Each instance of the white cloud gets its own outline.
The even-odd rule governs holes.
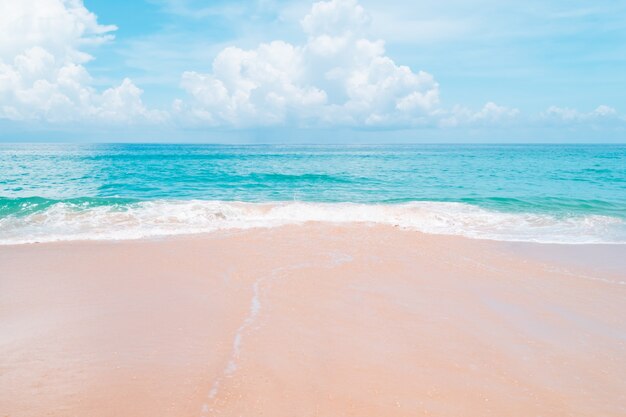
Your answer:
[[[246,51],[233,47],[227,48],[218,55],[213,64],[213,74],[201,74],[193,72],[184,72],[181,86],[196,99],[191,111],[193,116],[210,124],[220,124],[225,122],[230,124],[239,125],[251,122],[263,124],[275,124],[284,121],[289,110],[296,111],[303,116],[308,112],[319,110],[319,106],[326,101],[326,94],[319,89],[300,83],[304,75],[302,71],[303,64],[301,51],[288,43],[278,41],[259,46],[256,50]]]
[[[554,106],[549,107],[545,112],[541,114],[541,119],[549,122],[553,122],[565,124],[570,124],[617,121],[622,120],[615,109],[606,105],[601,105],[592,111],[588,112],[581,112],[575,109],[569,108],[565,108]]]
[[[440,127],[474,126],[499,125],[509,124],[518,118],[521,114],[518,109],[498,105],[492,102],[487,102],[481,110],[476,111],[460,106],[454,106],[451,111],[443,113],[440,122]]]
[[[93,58],[81,49],[85,45],[101,44],[111,39],[115,26],[99,24],[95,15],[86,9],[81,0],[21,0],[0,2],[0,118],[19,120],[44,120],[54,122],[66,122],[74,120],[90,120],[124,122],[132,122],[144,120],[155,121],[166,117],[163,113],[146,109],[141,100],[142,91],[127,78],[118,86],[99,93],[91,86],[91,76],[83,65]]]
[[[175,107],[183,117],[213,125],[232,125],[236,126],[292,124],[301,126],[320,125],[408,125],[431,123],[438,111],[439,87],[433,76],[423,71],[414,72],[407,66],[398,65],[386,55],[384,41],[366,39],[365,34],[371,18],[355,0],[331,0],[315,3],[300,23],[308,40],[300,46],[281,41],[262,44],[251,50],[229,47],[220,52],[214,61],[211,73],[184,72],[180,86],[192,97],[188,102],[177,102]]]
[[[377,21],[355,0],[325,0],[313,4],[302,18],[289,18],[298,23],[304,41],[296,43],[277,40],[246,49],[202,43],[202,47],[173,55],[158,55],[166,61],[167,74],[178,74],[199,56],[204,60],[213,58],[211,71],[185,71],[179,82],[187,97],[173,101],[172,112],[183,125],[248,127],[253,126],[288,126],[305,127],[350,126],[406,127],[423,126],[451,128],[466,127],[510,126],[523,120],[530,125],[587,125],[595,127],[619,123],[620,129],[626,119],[612,108],[604,105],[588,112],[554,106],[539,115],[523,117],[519,110],[489,102],[477,110],[461,106],[445,107],[440,103],[439,84],[432,75],[397,63],[387,54],[384,41],[376,38],[372,33],[386,37],[396,32],[395,42],[412,32],[410,41],[420,43],[414,37],[423,37],[424,43],[452,32],[437,22],[435,33],[419,19],[424,7],[442,8],[438,5],[412,4],[413,11],[411,17],[405,2],[394,0],[382,7],[372,2]],[[112,40],[116,26],[99,24],[95,15],[85,8],[82,0],[16,0],[0,2],[0,119],[35,120],[64,123],[78,121],[101,123],[158,123],[170,118],[168,113],[149,109],[142,101],[142,90],[126,77],[119,85],[100,91],[96,90],[86,65],[93,58],[85,49]],[[242,15],[248,9],[226,4],[202,9],[206,15]],[[173,0],[155,0],[166,4],[180,15],[197,14],[192,2]],[[277,11],[278,3],[260,1],[257,6],[260,11],[270,3],[272,12]],[[450,28],[460,26],[456,19],[448,21]],[[394,10],[406,10],[407,16],[400,17]],[[439,22],[437,15],[423,17]]]
[[[302,19],[301,24],[304,32],[311,36],[345,36],[351,33],[360,33],[370,22],[370,17],[356,0],[331,0],[314,3],[309,13]]]
[[[18,1],[3,1],[0,5],[0,58],[14,57],[35,46],[39,46],[60,59],[80,63],[88,61],[90,56],[78,50],[80,45],[88,43],[95,44],[104,42],[112,38],[111,32],[117,29],[114,25],[98,25],[96,16],[88,11],[79,0],[22,0]]]
[[[95,98],[96,105],[94,106],[91,114],[97,118],[103,120],[126,123],[133,123],[140,121],[160,122],[164,120],[168,117],[167,113],[160,111],[147,109],[141,98],[143,91],[139,88],[129,79],[125,78],[119,86],[110,88],[106,90],[100,95]]]

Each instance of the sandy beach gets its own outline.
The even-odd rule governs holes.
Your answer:
[[[623,246],[609,244],[589,251],[583,246],[520,245],[418,233],[387,226],[315,224],[235,231],[153,240],[50,243],[0,247],[0,417],[86,416],[91,417],[166,417],[241,416],[254,417],[359,416],[626,416],[626,276],[616,264]],[[578,253],[595,254],[583,262]]]

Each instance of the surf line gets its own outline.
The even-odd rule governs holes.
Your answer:
[[[317,265],[309,262],[294,265],[278,268],[273,270],[270,275],[262,276],[255,281],[252,286],[252,295],[247,315],[242,323],[237,330],[234,336],[230,358],[221,375],[214,381],[208,394],[208,398],[209,402],[213,402],[216,398],[221,385],[226,378],[232,377],[238,368],[237,363],[241,353],[242,341],[244,335],[256,322],[262,308],[261,299],[261,285],[277,279],[282,274],[291,271],[313,267]],[[335,253],[330,253],[331,257],[331,261],[326,265],[321,265],[322,268],[330,268],[354,261],[351,255],[339,255]],[[209,412],[214,410],[206,403],[202,407],[202,416],[207,416]]]

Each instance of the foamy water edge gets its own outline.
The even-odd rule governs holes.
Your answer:
[[[431,234],[456,235],[470,238],[524,242],[576,244],[626,244],[626,225],[623,219],[601,215],[556,216],[539,213],[516,213],[495,211],[464,203],[423,201],[397,204],[322,203],[299,202],[254,203],[198,200],[152,200],[120,206],[102,206],[85,208],[62,202],[53,205],[44,210],[26,215],[13,215],[0,218],[0,245],[5,245],[82,240],[126,240],[207,233],[221,230],[277,227],[312,222],[323,222],[339,224],[358,223],[383,224]]]

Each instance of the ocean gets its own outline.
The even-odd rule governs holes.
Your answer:
[[[333,146],[259,145],[238,146],[216,145],[84,144],[0,144],[0,245],[69,240],[132,239],[257,227],[270,227],[314,221],[380,223],[428,233],[459,235],[472,238],[553,243],[626,243],[626,145],[337,145]]]

